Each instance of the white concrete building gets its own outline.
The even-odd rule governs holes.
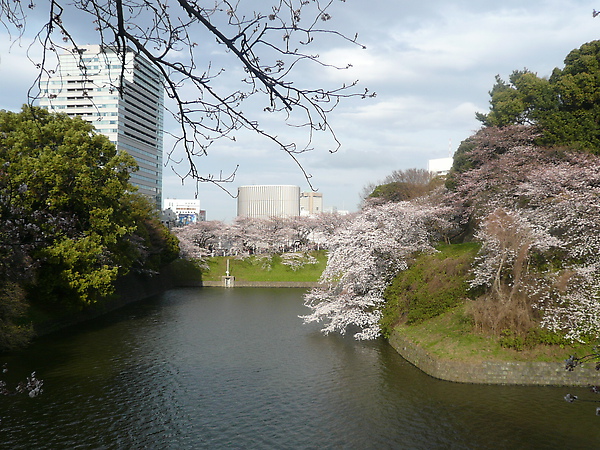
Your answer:
[[[65,113],[71,116],[78,116],[92,123],[99,132],[107,136],[117,147],[120,151],[125,151],[134,157],[140,169],[131,175],[131,183],[138,187],[140,193],[149,196],[159,209],[162,202],[162,177],[164,92],[160,73],[141,56],[131,51],[127,52],[124,63],[111,47],[103,47],[96,45],[87,45],[59,55],[59,71],[50,77],[46,76],[41,82],[42,89],[40,105],[52,111]],[[119,85],[121,73],[124,77],[123,86]],[[122,95],[118,92],[122,87]]]
[[[432,159],[428,161],[428,171],[433,173],[436,175],[447,175],[452,167],[453,163],[453,157],[444,158]]]
[[[176,222],[180,225],[184,225],[206,220],[205,212],[200,209],[200,199],[172,199],[168,198],[163,200],[163,210],[166,211],[170,210],[174,213]]]
[[[302,192],[300,195],[300,216],[308,216],[318,214],[323,212],[323,193],[312,192]]]
[[[251,185],[238,187],[237,215],[241,217],[245,217],[267,219],[273,217],[296,217],[300,215],[300,187],[289,185]]]

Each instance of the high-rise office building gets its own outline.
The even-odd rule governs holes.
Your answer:
[[[160,73],[143,57],[130,50],[125,53],[125,60],[111,48],[97,45],[87,45],[59,55],[59,70],[53,75],[42,80],[41,106],[55,112],[62,112],[72,116],[78,116],[92,123],[99,132],[107,136],[116,146],[119,151],[127,151],[136,161],[140,169],[131,175],[131,183],[139,188],[139,192],[149,197],[159,210],[162,202],[162,177],[164,92]]]

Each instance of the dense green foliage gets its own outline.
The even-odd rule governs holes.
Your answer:
[[[0,292],[0,333],[7,333],[24,308],[14,306],[15,302],[24,303],[26,299],[35,303],[38,308],[56,311],[84,307],[113,292],[114,280],[132,270],[143,272],[157,271],[161,264],[175,258],[178,253],[177,242],[160,223],[147,200],[139,195],[129,183],[129,173],[137,169],[134,159],[126,153],[118,152],[107,138],[94,132],[92,125],[78,118],[52,114],[40,108],[24,107],[21,113],[0,112],[0,218],[4,226],[0,232],[0,283],[11,281],[16,287]],[[19,339],[10,338],[16,345]],[[4,341],[3,347],[11,347]]]
[[[21,114],[5,112],[0,119],[0,129],[2,133],[1,160],[6,181],[3,192],[13,210],[2,215],[10,220],[21,220],[24,228],[32,223],[37,228],[30,254],[34,261],[39,261],[34,287],[31,291],[38,301],[90,304],[99,296],[106,295],[118,273],[121,256],[116,247],[123,237],[133,232],[133,224],[129,219],[123,199],[131,189],[128,183],[129,172],[135,168],[135,162],[127,154],[118,154],[105,136],[93,134],[91,125],[80,119],[73,120],[65,116],[54,116],[40,109],[25,108]]]
[[[458,305],[463,303],[469,294],[467,280],[470,275],[470,267],[479,248],[478,243],[466,243],[468,244],[441,245],[437,248],[438,252],[431,254],[424,254],[417,257],[407,270],[400,272],[386,290],[384,296],[386,303],[382,311],[382,317],[380,323],[383,335],[387,337],[398,323],[416,324],[439,315]]]
[[[542,78],[527,70],[516,71],[512,73],[507,83],[498,76],[494,86],[490,92],[490,110],[488,114],[477,113],[477,117],[484,125],[501,127],[513,124],[532,124],[538,126],[542,133],[538,143],[546,145],[562,145],[578,149],[584,149],[596,154],[600,153],[600,41],[592,41],[570,52],[564,61],[564,69],[555,68],[549,79]]]
[[[207,269],[201,265],[198,261],[191,260],[183,258],[179,258],[166,265],[161,272],[166,274],[174,286],[178,286],[197,285],[198,280],[203,280],[203,271]]]
[[[25,345],[31,337],[33,332],[31,325],[21,323],[22,319],[26,312],[25,294],[23,290],[17,283],[4,279],[0,287],[0,350],[21,347]]]

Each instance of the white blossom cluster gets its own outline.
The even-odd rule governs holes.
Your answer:
[[[25,394],[32,398],[39,396],[43,393],[43,380],[38,379],[36,376],[36,372],[32,372],[30,376],[26,378],[26,380],[18,383],[14,390],[9,389],[7,384],[5,380],[0,379],[0,395],[4,395]],[[4,363],[2,370],[2,375],[9,371]]]
[[[320,279],[320,287],[312,289],[305,297],[305,305],[312,310],[311,314],[302,317],[306,323],[315,322],[324,322],[323,332],[328,333],[336,331],[344,334],[350,327],[359,329],[353,336],[357,339],[374,339],[380,335],[379,321],[381,314],[380,309],[384,301],[383,292],[395,274],[407,268],[408,258],[418,252],[435,251],[431,244],[435,230],[443,229],[446,223],[443,217],[446,210],[440,207],[406,202],[398,202],[367,207],[361,212],[345,227],[341,227],[328,241],[329,255],[327,266]]]
[[[308,253],[304,252],[289,252],[281,254],[281,263],[286,266],[290,267],[294,271],[296,271],[307,265],[313,265],[318,263],[317,259],[313,256]]]
[[[202,259],[207,256],[216,255],[220,256],[227,255],[267,254],[303,251],[321,248],[323,241],[348,220],[348,216],[344,216],[334,213],[324,213],[311,217],[300,217],[260,219],[244,217],[237,217],[231,225],[220,221],[205,221],[195,223],[173,230],[180,242],[181,256],[190,259]]]

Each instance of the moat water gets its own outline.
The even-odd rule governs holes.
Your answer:
[[[44,382],[44,394],[33,399],[26,396],[0,397],[0,449],[132,449],[145,448],[224,449],[459,449],[600,448],[600,418],[594,414],[600,395],[587,394],[584,388],[492,386],[451,383],[432,379],[401,358],[384,340],[360,343],[347,336],[320,334],[318,325],[303,325],[298,316],[308,312],[302,303],[303,289],[220,288],[175,289],[160,296],[127,307],[96,320],[41,339],[25,351],[0,357],[0,364],[7,363],[9,382],[24,377],[34,369]],[[569,404],[562,399],[568,391],[587,401]]]

